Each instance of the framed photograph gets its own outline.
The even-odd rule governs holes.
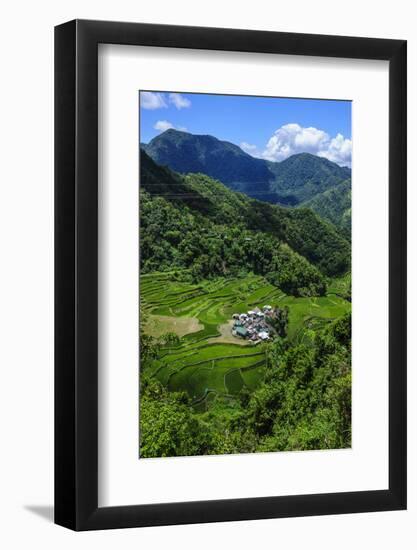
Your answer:
[[[394,40],[76,20],[55,28],[55,255],[56,259],[55,404],[55,523],[76,530],[86,530],[406,509],[406,41]]]

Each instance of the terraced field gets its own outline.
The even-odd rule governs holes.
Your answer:
[[[338,296],[338,290],[343,287],[343,281],[335,281],[327,296],[316,298],[297,298],[288,296],[259,276],[251,275],[241,279],[225,279],[221,278],[196,285],[175,281],[172,273],[154,273],[141,276],[140,285],[141,304],[148,320],[145,331],[152,335],[157,319],[158,335],[164,332],[164,323],[166,323],[166,332],[177,332],[181,342],[177,347],[164,347],[159,356],[150,366],[151,374],[172,391],[186,391],[197,409],[204,410],[216,399],[232,400],[244,386],[253,391],[263,379],[265,371],[265,344],[255,346],[238,340],[234,343],[223,341],[218,328],[231,319],[233,313],[242,313],[256,306],[267,304],[289,307],[289,318],[288,337],[300,342],[308,337],[310,330],[342,315],[350,309],[350,303]],[[201,326],[200,330],[184,334],[187,326],[191,328]]]

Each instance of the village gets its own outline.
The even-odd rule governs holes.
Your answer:
[[[263,305],[262,311],[258,306],[246,313],[237,314],[237,313],[233,314],[233,318],[232,335],[236,337],[246,339],[255,344],[260,342],[269,340],[273,338],[275,334],[270,322],[275,316],[275,310],[269,305]]]

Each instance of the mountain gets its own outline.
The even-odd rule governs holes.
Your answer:
[[[271,171],[274,173],[275,177],[271,187],[274,191],[283,196],[291,197],[292,203],[297,204],[304,202],[313,198],[317,194],[325,192],[330,188],[350,178],[351,172],[349,168],[340,166],[324,158],[307,153],[300,153],[289,157],[281,162],[277,163],[269,163]]]
[[[310,199],[318,193],[321,193],[350,177],[350,169],[342,167],[323,158],[306,153],[296,154],[281,162],[273,162],[252,157],[237,146],[209,135],[195,135],[185,132],[169,129],[141,146],[157,164],[167,166],[178,173],[202,173],[218,180],[230,188],[242,192],[251,197],[268,202],[294,206]]]
[[[269,202],[278,202],[279,198],[276,194],[270,192],[270,182],[274,177],[270,170],[266,161],[252,157],[237,146],[229,142],[221,141],[211,135],[195,135],[185,132],[170,129],[152,139],[148,145],[141,144],[142,147],[157,164],[167,166],[178,173],[203,173],[222,182],[229,187],[246,193],[251,196],[256,196]]]
[[[311,199],[303,203],[302,206],[311,209],[319,215],[320,217],[329,221],[339,228],[349,239],[351,234],[351,180],[345,180],[345,181],[323,192],[316,195]]]
[[[248,248],[254,258],[262,247],[273,239],[277,241],[272,247],[279,248],[279,242],[287,246],[286,253],[292,254],[291,258],[295,263],[295,254],[306,261],[305,270],[309,265],[313,266],[326,276],[342,275],[350,268],[350,245],[332,225],[321,219],[311,210],[306,208],[286,208],[250,198],[244,194],[231,190],[221,183],[203,174],[179,175],[167,168],[158,165],[142,150],[140,168],[140,182],[141,190],[146,193],[148,198],[159,199],[159,210],[153,204],[154,212],[148,211],[147,218],[155,233],[147,245],[153,248],[155,257],[161,254],[164,246],[169,247],[169,243],[162,244],[167,234],[175,241],[181,240],[182,244],[179,248],[191,256],[198,251],[204,251],[207,245],[200,240],[219,234],[218,227],[233,227],[234,232],[230,248],[234,250],[239,257]],[[176,229],[162,230],[168,219],[174,220],[177,215],[172,209],[180,211],[183,222],[173,223]],[[141,246],[142,259],[146,258],[146,247]],[[168,256],[167,262],[175,262],[175,256]],[[162,200],[164,207],[164,214],[156,214],[162,208]],[[241,243],[244,235],[244,242],[240,249],[237,243]],[[195,242],[189,236],[195,232]],[[223,235],[219,241],[223,242],[227,238]],[[192,240],[186,246],[184,239]],[[259,267],[264,260],[259,259]]]

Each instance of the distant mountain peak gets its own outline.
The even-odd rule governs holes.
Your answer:
[[[208,146],[225,147],[234,150],[244,156],[247,157],[253,158],[245,152],[238,146],[231,142],[223,140],[209,134],[193,134],[189,132],[178,130],[174,128],[170,128],[156,136],[150,141],[148,145],[161,143],[161,141],[168,140],[175,143],[180,143],[183,141],[199,143]]]
[[[302,160],[308,162],[313,163],[335,167],[335,166],[347,171],[350,172],[350,168],[346,166],[341,166],[338,164],[331,161],[325,157],[317,155],[307,152],[300,152],[289,156],[278,163],[278,164],[294,162],[298,160]]]
[[[167,136],[165,137],[172,136],[176,136],[176,135],[180,136],[193,135],[186,131],[173,128],[168,128],[168,129],[162,132],[158,135],[154,137],[152,141],[161,137],[162,136]]]
[[[169,128],[160,134],[160,135],[167,134],[183,134],[188,133],[181,130],[180,130],[173,128]]]

